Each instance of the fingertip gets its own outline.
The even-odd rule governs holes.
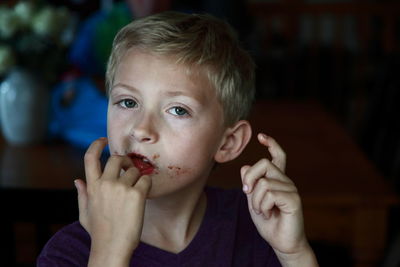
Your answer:
[[[81,179],[75,179],[74,181],[74,185],[77,190],[79,191],[79,186],[80,188],[79,181]]]
[[[74,184],[78,191],[79,191],[85,188],[86,185],[84,181],[83,180],[78,178],[79,179],[75,179],[74,182]]]
[[[267,142],[268,137],[267,135],[263,133],[259,133],[257,136],[257,137],[260,143],[261,142],[263,144],[265,144],[266,140]]]
[[[248,185],[244,184],[242,188],[243,192],[247,194],[248,192],[249,194],[249,189]]]
[[[247,172],[250,168],[252,166],[248,165],[243,165],[245,166],[242,166],[240,171],[241,173],[241,175],[243,186],[242,190],[247,194],[248,192],[249,194],[251,190],[249,185],[247,183],[245,177]]]

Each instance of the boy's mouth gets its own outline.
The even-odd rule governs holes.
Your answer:
[[[153,164],[149,159],[142,155],[135,153],[130,153],[126,155],[129,157],[130,157],[135,167],[139,170],[141,175],[149,175],[153,173],[155,169],[154,165]]]

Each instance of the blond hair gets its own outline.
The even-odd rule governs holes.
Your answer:
[[[106,73],[106,86],[108,91],[112,87],[117,66],[129,49],[138,48],[148,52],[162,55],[173,56],[177,59],[177,63],[181,63],[191,66],[205,67],[209,80],[215,88],[220,102],[224,111],[224,121],[227,126],[231,125],[238,121],[247,117],[251,107],[254,96],[254,63],[249,54],[240,47],[238,39],[235,33],[227,23],[210,15],[202,14],[187,14],[169,11],[135,20],[120,30],[114,40],[113,46]]]

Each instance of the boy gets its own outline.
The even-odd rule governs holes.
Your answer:
[[[254,165],[243,166],[241,170],[244,194],[238,190],[226,191],[204,187],[214,165],[232,160],[242,152],[251,138],[251,126],[245,118],[249,111],[254,93],[254,65],[249,55],[240,48],[237,40],[228,25],[208,15],[189,15],[172,12],[167,12],[136,20],[121,30],[115,39],[107,70],[106,84],[109,91],[108,124],[108,139],[102,138],[92,143],[85,156],[86,185],[81,179],[75,182],[78,192],[79,222],[66,227],[51,239],[38,258],[38,266],[195,266],[294,266],[318,266],[315,257],[305,237],[300,199],[294,184],[284,173],[286,159],[283,151],[273,139],[263,134],[258,135],[259,142],[268,148],[273,160],[262,159]],[[111,155],[102,171],[99,157],[108,142]]]

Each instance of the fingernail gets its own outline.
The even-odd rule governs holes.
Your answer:
[[[260,137],[265,140],[269,137],[265,134],[261,133],[260,133]]]
[[[246,194],[248,192],[249,188],[247,185],[243,185],[243,190]]]

